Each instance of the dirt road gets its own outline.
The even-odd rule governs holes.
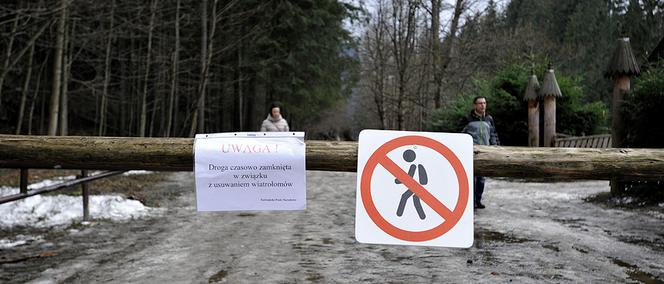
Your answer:
[[[0,282],[24,282],[41,283],[62,282],[85,283],[103,282],[126,283],[352,283],[365,282],[388,283],[492,282],[637,282],[664,281],[664,216],[656,210],[627,210],[609,209],[583,200],[587,197],[608,190],[608,182],[542,183],[526,183],[489,179],[485,196],[487,209],[475,211],[475,243],[471,249],[434,248],[359,244],[354,238],[355,191],[355,173],[307,172],[308,202],[306,211],[278,212],[218,212],[196,213],[192,173],[173,173],[168,182],[155,185],[154,196],[171,196],[161,200],[163,212],[151,218],[116,224],[101,221],[94,224],[45,233],[44,240],[2,251],[6,259],[13,257],[18,261],[0,264]],[[19,257],[46,251],[53,254],[21,260]],[[9,233],[35,234],[29,229],[16,229]]]

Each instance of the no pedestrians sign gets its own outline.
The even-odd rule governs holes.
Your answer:
[[[473,176],[473,149],[472,138],[466,134],[365,130],[360,133],[359,143],[356,209],[356,240],[364,243],[455,247],[467,248],[473,244],[473,212],[472,208],[473,196],[472,184]]]

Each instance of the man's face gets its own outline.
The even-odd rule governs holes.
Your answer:
[[[280,114],[280,108],[278,107],[273,107],[271,111],[271,115],[273,118],[277,118]]]
[[[481,115],[484,115],[486,111],[486,99],[484,98],[480,98],[476,100],[474,104],[474,111]]]

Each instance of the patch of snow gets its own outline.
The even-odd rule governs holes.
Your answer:
[[[630,197],[625,197],[618,199],[618,203],[621,204],[630,204],[634,202],[634,198]]]
[[[0,205],[0,227],[27,226],[42,227],[51,227],[55,226],[68,225],[75,221],[82,219],[82,198],[78,197],[61,195],[55,196],[47,196],[37,195],[25,199]],[[97,219],[108,219],[116,221],[122,221],[135,218],[145,217],[149,215],[152,209],[135,200],[129,200],[121,196],[113,195],[103,195],[101,196],[90,196],[90,217]]]
[[[11,239],[0,239],[0,249],[5,249],[23,245],[28,243],[30,242],[42,240],[42,236],[18,235]]]
[[[17,194],[20,192],[19,188],[10,187],[4,186],[0,186],[0,196],[6,196],[10,195]]]
[[[664,220],[664,213],[663,213],[656,211],[648,211],[647,214],[655,218],[659,219]]]
[[[0,227],[27,226],[32,226],[41,228],[67,225],[82,219],[83,206],[81,196],[53,195],[37,195],[28,198],[0,205]],[[130,200],[118,195],[100,195],[98,196],[91,196],[89,201],[90,217],[96,219],[109,219],[115,221],[121,221],[149,216],[151,212],[158,210],[147,207],[135,200]],[[68,176],[52,179],[44,180],[30,186],[29,189],[36,189],[75,178],[75,176]],[[0,197],[19,193],[19,189],[2,186],[0,190]]]
[[[140,170],[131,170],[133,171],[128,171],[122,174],[123,176],[138,175],[150,174],[154,173],[152,171]]]
[[[28,185],[28,190],[32,190],[41,188],[49,186],[60,183],[62,182],[76,179],[76,176],[71,176],[57,177],[53,179],[48,179],[32,184]]]

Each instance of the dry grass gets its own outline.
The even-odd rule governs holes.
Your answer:
[[[29,172],[29,184],[34,183],[45,179],[49,179],[60,176],[67,176],[80,174],[80,171],[74,170],[52,170],[34,169],[30,169]],[[20,170],[16,169],[0,169],[0,186],[19,187],[20,181]]]

